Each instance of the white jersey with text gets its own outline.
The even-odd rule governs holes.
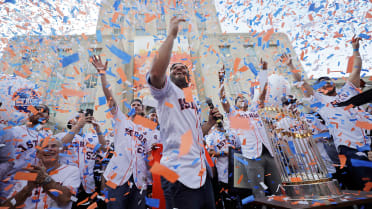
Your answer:
[[[240,147],[240,142],[236,134],[228,130],[225,132],[218,131],[217,129],[214,129],[210,134],[206,136],[206,141],[208,148],[208,150],[213,150],[216,152],[228,152],[230,146],[236,147]],[[224,183],[228,183],[228,155],[225,155],[217,157],[215,165],[217,169],[218,176],[218,180]]]
[[[203,145],[203,135],[201,127],[200,114],[199,110],[194,101],[186,101],[184,91],[178,87],[171,81],[167,76],[164,87],[160,89],[151,86],[151,93],[158,102],[157,111],[159,117],[160,129],[160,137],[163,142],[163,155],[161,160],[161,164],[176,172],[179,176],[178,181],[190,188],[196,189],[204,185],[206,177],[206,173],[205,155]],[[182,136],[189,131],[191,131],[192,143],[188,153],[179,156]],[[149,83],[149,74],[147,74],[147,80]]]
[[[114,115],[115,123],[114,128],[115,134],[114,139],[115,153],[108,165],[104,173],[105,180],[109,180],[118,186],[120,186],[127,182],[132,175],[138,189],[147,189],[147,168],[145,160],[147,152],[150,150],[151,146],[152,136],[148,129],[140,125],[136,124],[125,115],[121,111],[117,106],[116,113]]]
[[[30,128],[25,125],[17,126],[12,128],[12,132],[14,137],[13,141],[15,142],[15,161],[14,170],[15,172],[25,167],[29,164],[33,165],[37,164],[36,151],[36,146],[38,146],[39,142],[44,139],[51,136],[51,132],[45,130],[41,128],[40,130],[37,128]]]
[[[72,205],[72,201],[68,204],[64,206],[60,205],[54,200],[44,191],[42,187],[38,187],[33,190],[31,196],[27,198],[24,204],[25,207],[22,209],[40,209],[51,208],[70,209]],[[54,173],[50,175],[52,179],[61,185],[69,188],[71,191],[76,192],[80,184],[80,176],[78,167],[67,165],[61,165],[58,169],[51,172]],[[21,191],[23,187],[25,187],[28,181],[20,181],[15,184],[14,191],[17,192]]]
[[[99,141],[97,135],[92,133],[87,133],[83,135],[75,135],[73,139],[71,144],[63,145],[69,148],[60,156],[61,163],[78,167],[80,171],[82,185],[87,193],[91,193],[95,191],[95,184],[93,172],[95,163],[96,156],[98,151]],[[60,141],[68,132],[62,132],[53,136]]]
[[[313,107],[317,107],[317,111],[325,121],[328,128],[330,132],[334,139],[335,146],[337,148],[341,145],[356,149],[363,146],[371,144],[371,140],[366,135],[363,129],[356,126],[357,121],[370,122],[371,115],[357,108],[336,107],[333,104],[345,101],[359,93],[356,87],[351,83],[348,80],[343,87],[337,91],[337,96],[327,96],[317,92],[315,92],[311,99],[312,105]]]
[[[262,146],[264,145],[273,157],[273,153],[272,148],[263,123],[257,111],[239,111],[232,109],[228,116],[237,116],[249,120],[249,124],[251,125],[251,129],[248,130],[244,129],[237,129],[236,131],[241,141],[240,144],[241,144],[242,152],[243,156],[249,159],[255,159],[260,157],[262,153],[263,148]],[[248,120],[247,123],[248,126]]]

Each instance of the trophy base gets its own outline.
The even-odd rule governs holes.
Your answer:
[[[331,180],[327,181],[317,182],[307,183],[289,184],[283,185],[283,187],[285,191],[286,196],[288,196],[290,201],[291,200],[318,200],[327,199],[338,198],[342,197],[342,193],[339,187],[337,180]]]

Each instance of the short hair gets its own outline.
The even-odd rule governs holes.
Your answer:
[[[134,102],[139,102],[143,107],[143,103],[142,100],[137,98],[138,99],[133,99],[130,103],[131,106]]]
[[[35,108],[36,110],[41,111],[39,110],[44,110],[44,112],[47,111],[49,116],[50,112],[50,110],[48,106],[44,104],[38,104],[40,105],[36,105]]]
[[[296,102],[298,100],[292,95],[286,95],[288,96],[283,96],[281,99],[282,104],[283,106],[286,105],[292,104]]]
[[[173,63],[170,68],[171,71],[177,64],[181,64],[187,68],[185,69],[188,69],[187,65],[184,64],[184,63],[176,62],[178,63]]]
[[[325,80],[330,81],[331,79],[331,78],[327,76],[323,76],[319,78],[318,78],[316,82],[314,83],[315,85],[320,83],[321,81]]]
[[[235,100],[235,107],[239,99],[244,99],[242,100],[247,101],[247,99],[243,96],[240,95],[236,97]]]
[[[42,146],[45,140],[49,140],[48,141],[49,144],[49,141],[53,141],[57,142],[57,143],[59,147],[63,147],[63,145],[62,141],[58,140],[55,138],[45,138],[41,140],[40,141],[38,145],[38,146],[42,148]]]

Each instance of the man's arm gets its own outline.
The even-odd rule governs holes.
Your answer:
[[[186,20],[175,17],[172,17],[170,24],[169,33],[166,39],[163,43],[159,49],[158,54],[155,56],[153,64],[149,73],[150,77],[151,85],[155,87],[156,88],[161,89],[163,86],[164,88],[166,71],[169,64],[172,51],[173,45],[174,40],[177,36],[179,25],[180,22],[184,22]]]
[[[87,119],[89,119],[89,117],[85,117],[84,113],[80,113],[79,119],[76,125],[72,127],[71,131],[67,132],[67,134],[63,137],[61,141],[62,141],[63,145],[65,146],[71,143],[76,134],[78,134],[82,128],[83,128],[86,123]]]
[[[209,131],[216,123],[216,119],[218,118],[222,118],[222,116],[220,112],[219,113],[218,108],[215,108],[210,110],[208,122],[203,125],[202,128],[203,136],[207,135]]]
[[[299,70],[296,69],[292,62],[292,59],[290,55],[288,56],[287,54],[283,54],[281,57],[281,61],[289,67],[291,72],[292,72],[293,78],[298,82],[303,82],[302,89],[304,93],[305,97],[309,97],[315,94],[312,87],[304,80],[303,80],[301,75],[299,71]]]
[[[92,122],[91,122],[93,126],[94,130],[95,130],[98,137],[99,143],[101,144],[100,149],[101,150],[103,150],[106,146],[106,141],[104,136],[101,130],[100,125],[96,122],[94,118],[93,118]]]
[[[352,39],[353,55],[354,62],[353,65],[351,74],[349,76],[348,81],[352,83],[356,88],[359,88],[360,86],[360,76],[362,64],[362,60],[359,51],[359,40],[360,42],[361,38],[355,38],[355,35]]]
[[[224,64],[223,66],[218,73],[219,79],[219,89],[220,87],[219,95],[221,103],[221,104],[223,108],[226,113],[230,113],[230,104],[226,98],[225,88],[224,83],[225,73],[225,69]]]
[[[18,192],[13,196],[5,201],[5,203],[1,206],[9,207],[10,209],[17,208],[18,208],[17,206],[23,205],[27,198],[31,196],[32,194],[33,189],[35,188],[36,184],[29,182],[22,190]]]
[[[102,86],[103,91],[109,106],[110,110],[113,115],[116,114],[117,109],[117,104],[110,89],[110,85],[108,81],[107,82],[106,74],[108,63],[107,59],[104,65],[99,55],[98,58],[96,56],[92,56],[92,63],[96,69],[99,74],[100,74]]]
[[[268,86],[267,80],[262,91],[260,94],[259,99],[259,108],[264,108],[265,104],[265,99],[267,92],[267,84]],[[268,66],[268,63],[261,58],[260,61],[262,68],[263,71],[266,71]]]

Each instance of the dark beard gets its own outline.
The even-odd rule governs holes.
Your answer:
[[[326,95],[329,96],[335,95],[333,94],[336,92],[336,88],[335,87],[330,91],[328,91]]]
[[[177,86],[182,89],[185,88],[189,87],[188,86],[188,84],[185,78],[185,77],[178,79],[177,80],[174,76],[170,76],[172,82]]]

